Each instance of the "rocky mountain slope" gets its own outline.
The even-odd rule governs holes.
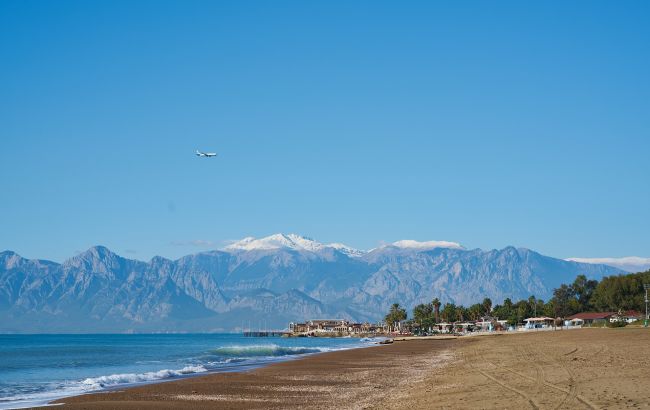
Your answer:
[[[288,322],[317,317],[344,317],[349,319],[374,321],[381,318],[391,303],[398,302],[408,307],[436,298],[468,305],[489,296],[497,303],[507,297],[518,299],[533,295],[546,299],[560,283],[572,281],[578,273],[597,278],[604,275],[619,274],[620,270],[605,265],[585,264],[548,257],[527,249],[508,247],[501,250],[467,250],[457,243],[401,241],[365,252],[339,244],[324,244],[296,235],[277,234],[262,239],[248,238],[222,249],[188,256],[173,261],[158,256],[147,262],[123,258],[98,245],[60,264],[42,260],[27,260],[10,251],[0,252],[0,332],[225,331],[243,327],[286,327]]]

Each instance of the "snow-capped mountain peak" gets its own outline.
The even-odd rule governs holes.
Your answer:
[[[227,251],[248,251],[257,250],[288,249],[303,251],[317,252],[327,248],[332,248],[347,255],[356,257],[363,256],[364,252],[339,243],[334,243],[326,245],[312,239],[295,234],[285,234],[279,233],[262,238],[257,239],[253,237],[247,237],[224,248]]]
[[[247,237],[233,243],[222,249],[228,252],[239,252],[261,250],[288,249],[292,250],[313,252],[317,253],[326,249],[333,249],[350,257],[361,257],[369,252],[356,249],[341,243],[336,243],[324,244],[313,239],[295,234],[288,234],[278,233],[263,238]],[[466,249],[458,243],[447,241],[427,241],[421,242],[413,240],[400,240],[386,246],[407,250],[422,251],[437,248]]]
[[[309,238],[294,234],[283,234],[279,233],[262,238],[257,239],[253,237],[247,237],[226,247],[225,250],[235,251],[239,250],[243,251],[260,250],[266,250],[286,248],[297,250],[317,251],[323,248],[324,245]]]
[[[351,257],[359,257],[363,256],[366,252],[358,249],[352,248],[348,246],[341,243],[331,243],[325,246],[336,249],[338,251],[347,255]]]
[[[403,249],[428,250],[436,248],[466,249],[458,243],[454,242],[444,241],[429,241],[421,242],[413,240],[402,240],[392,243],[391,246]]]

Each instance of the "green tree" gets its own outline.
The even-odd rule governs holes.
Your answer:
[[[477,303],[472,305],[471,305],[468,310],[468,317],[472,320],[479,320],[482,315],[483,309],[483,308],[482,304]]]
[[[643,285],[650,282],[650,270],[645,272],[615,276],[604,277],[596,287],[590,300],[590,304],[597,310],[602,311],[635,310],[645,312],[644,294],[645,296]]]
[[[585,275],[578,275],[571,286],[574,296],[577,300],[578,310],[581,311],[586,311],[593,310],[593,306],[591,305],[590,301],[599,282],[595,280],[588,280]]]
[[[439,323],[440,321],[440,309],[441,303],[439,299],[435,297],[431,303],[431,304],[433,307],[434,311],[434,315],[435,323]]]
[[[496,305],[492,310],[492,315],[500,319],[506,320],[510,323],[516,323],[516,313],[515,306],[510,298],[506,298],[503,303],[503,305]]]
[[[531,295],[528,299],[528,306],[530,310],[531,312],[532,310],[532,316],[537,316],[537,309],[538,305],[537,304],[537,300],[534,295]]]
[[[492,302],[490,298],[484,298],[482,304],[485,314],[485,315],[489,316],[491,314],[492,308]]]
[[[457,319],[457,308],[455,304],[451,303],[446,303],[443,308],[441,314],[442,319],[446,322],[455,322]]]
[[[578,301],[575,296],[574,288],[563,283],[559,288],[554,289],[552,299],[554,310],[554,317],[565,317],[578,312],[580,309]]]
[[[548,317],[556,317],[555,308],[553,298],[543,305],[543,314]]]
[[[459,306],[456,306],[456,313],[455,311],[456,320],[461,322],[465,321],[468,317],[468,309],[461,305],[457,305]]]
[[[529,317],[534,316],[530,314],[531,308],[527,301],[520,301],[516,303],[515,308],[514,316],[512,322],[509,324],[517,324],[523,322],[523,320]]]
[[[388,314],[385,317],[385,321],[390,330],[392,329],[396,329],[398,325],[402,320],[406,320],[407,316],[407,311],[397,303],[392,304]]]
[[[508,311],[511,311],[513,308],[513,303],[511,299],[510,298],[506,298],[503,303],[504,308]]]
[[[420,304],[414,307],[413,312],[413,317],[416,322],[421,325],[427,323],[432,319],[433,313],[433,307],[430,303],[428,304]]]

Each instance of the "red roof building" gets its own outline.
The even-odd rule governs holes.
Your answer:
[[[616,314],[616,312],[585,312],[581,313],[578,313],[568,317],[567,320],[575,321],[576,320],[581,320],[583,325],[600,324],[604,324],[611,319],[610,318]]]
[[[581,319],[585,321],[590,320],[607,320],[617,312],[584,312],[582,313],[578,313],[568,317],[567,320],[577,319]]]
[[[637,311],[630,310],[628,311],[622,311],[613,315],[610,319],[611,322],[623,322],[631,323],[637,320],[643,319],[644,315]]]

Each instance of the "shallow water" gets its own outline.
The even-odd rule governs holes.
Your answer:
[[[321,352],[368,346],[373,340],[349,338],[290,338],[268,337],[256,338],[244,337],[240,334],[150,334],[144,335],[103,334],[99,335],[0,335],[0,409],[18,408],[42,404],[54,399],[83,393],[168,379],[186,377],[208,372],[233,371],[257,367],[269,363]]]

